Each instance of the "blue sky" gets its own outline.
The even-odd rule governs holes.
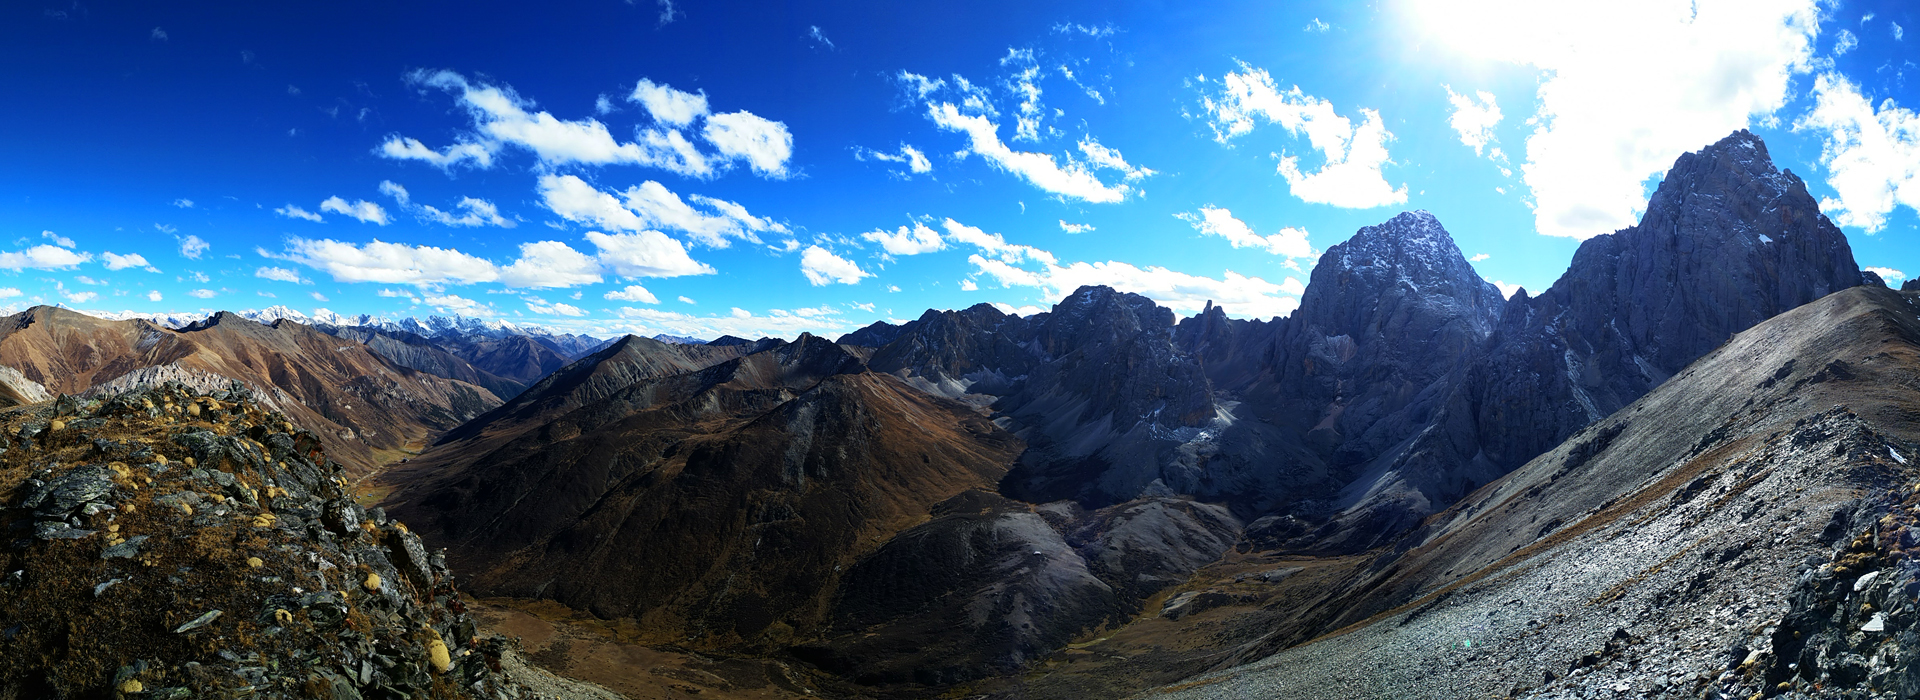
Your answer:
[[[1898,2],[1750,1],[1547,3],[1483,0],[1359,3],[712,3],[598,0],[478,8],[466,3],[255,3],[213,8],[167,3],[76,3],[10,3],[0,14],[0,83],[0,303],[148,313],[267,308],[394,316],[455,313],[597,334],[837,334],[874,321],[987,302],[1031,313],[1085,283],[1139,291],[1189,316],[1211,298],[1239,318],[1288,314],[1319,252],[1405,209],[1434,211],[1487,279],[1537,290],[1552,283],[1583,238],[1630,225],[1671,160],[1744,127],[1765,137],[1779,166],[1798,172],[1849,236],[1861,265],[1920,274],[1915,209],[1920,203],[1920,36],[1920,12]]]

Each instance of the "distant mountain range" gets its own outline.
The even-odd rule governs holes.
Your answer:
[[[1920,404],[1920,303],[1864,271],[1799,178],[1774,166],[1760,139],[1744,130],[1676,161],[1635,226],[1585,241],[1552,287],[1506,297],[1476,273],[1435,215],[1414,210],[1360,230],[1322,255],[1293,315],[1240,321],[1212,305],[1184,320],[1142,295],[1082,286],[1044,313],[1014,317],[986,304],[869,326],[837,338],[593,338],[473,318],[382,319],[271,309],[192,320],[103,320],[44,306],[0,320],[0,403],[44,407],[55,393],[97,395],[172,381],[205,388],[235,381],[315,434],[355,474],[374,474],[386,511],[409,525],[480,595],[550,600],[616,623],[622,639],[803,668],[807,694],[853,697],[1114,697],[1213,673],[1156,691],[1191,697],[1585,697],[1625,691],[1716,698],[1920,687],[1912,534]]]

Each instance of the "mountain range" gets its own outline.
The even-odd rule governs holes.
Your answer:
[[[450,582],[491,600],[550,601],[615,626],[620,643],[780,665],[798,696],[1108,697],[1148,691],[1194,697],[1579,697],[1622,692],[1693,697],[1920,691],[1907,523],[1916,516],[1912,379],[1920,375],[1920,303],[1859,268],[1846,241],[1796,175],[1776,168],[1759,138],[1743,130],[1675,161],[1635,226],[1585,240],[1551,288],[1506,296],[1478,275],[1435,215],[1413,210],[1364,228],[1320,256],[1296,310],[1287,317],[1244,321],[1211,304],[1184,320],[1142,295],[1082,286],[1045,312],[1018,317],[986,304],[869,326],[838,338],[593,338],[468,319],[386,320],[274,309],[171,326],[144,319],[104,320],[42,306],[0,321],[0,397],[21,411],[159,386],[244,392],[315,436],[407,532],[444,551]],[[740,690],[712,679],[674,676],[702,693]],[[566,670],[564,646],[533,655]]]

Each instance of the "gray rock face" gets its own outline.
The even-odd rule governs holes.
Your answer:
[[[1639,225],[1583,242],[1566,274],[1539,298],[1516,297],[1502,318],[1497,340],[1474,380],[1478,444],[1495,465],[1510,470],[1639,397],[1734,334],[1782,312],[1864,281],[1843,234],[1824,216],[1798,176],[1775,169],[1760,138],[1742,130],[1701,151],[1682,155],[1655,193]]]

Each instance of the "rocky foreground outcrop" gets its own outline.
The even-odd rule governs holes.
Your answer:
[[[86,400],[73,397],[0,411],[0,491],[9,543],[0,556],[0,696],[41,698],[156,698],[273,697],[378,698],[529,698],[537,696],[612,697],[527,668],[505,639],[479,639],[441,554],[430,552],[399,522],[357,504],[344,487],[342,468],[327,459],[316,435],[265,409],[243,388],[198,394],[177,383]]]

